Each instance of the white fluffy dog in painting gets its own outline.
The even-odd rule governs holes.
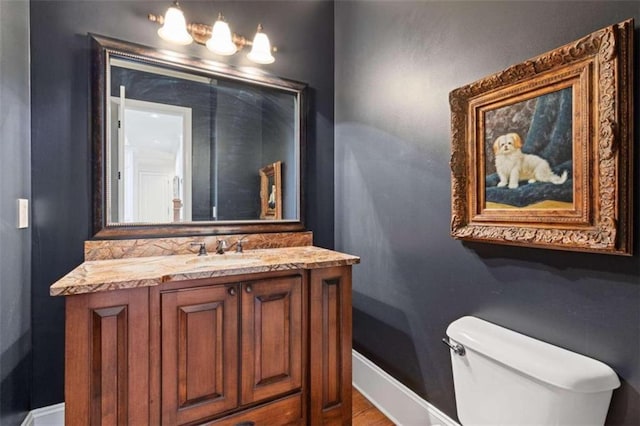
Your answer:
[[[513,189],[518,187],[520,180],[528,180],[529,184],[537,181],[544,182],[550,182],[554,184],[562,184],[567,180],[568,174],[566,170],[559,176],[553,173],[547,160],[533,154],[526,154],[522,153],[521,148],[523,144],[520,136],[516,133],[508,133],[497,138],[493,144],[493,148],[495,155],[495,164],[500,180],[497,186],[502,187],[507,186]]]

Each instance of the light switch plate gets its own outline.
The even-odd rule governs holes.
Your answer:
[[[19,220],[18,227],[19,229],[28,228],[29,224],[29,204],[28,199],[18,199],[18,216]]]

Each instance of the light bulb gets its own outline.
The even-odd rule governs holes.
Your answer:
[[[261,31],[263,26],[259,25],[255,36],[252,44],[252,48],[249,54],[247,55],[248,59],[256,63],[263,64],[269,64],[274,62],[275,60],[271,53],[271,47],[270,42],[267,36]]]
[[[164,24],[158,31],[158,35],[163,39],[170,42],[182,45],[190,44],[193,40],[186,27],[186,23],[184,15],[177,2],[175,2],[167,11],[164,18]]]
[[[208,49],[217,54],[226,56],[236,54],[237,47],[232,40],[232,35],[228,24],[224,20],[221,14],[219,14],[218,19],[213,26],[211,38],[205,43]]]

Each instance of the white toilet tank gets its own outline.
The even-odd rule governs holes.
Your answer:
[[[613,390],[621,386],[618,377],[610,367],[599,361],[526,336],[468,315],[455,321],[446,329],[450,344],[464,346],[464,355],[460,355],[451,350],[451,357],[458,416],[463,425],[506,425],[510,426],[525,425],[556,425],[561,426],[570,425],[583,426],[604,424]]]

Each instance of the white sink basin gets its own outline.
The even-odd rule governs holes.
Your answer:
[[[187,260],[185,263],[190,265],[206,267],[212,266],[215,267],[230,267],[240,265],[249,265],[258,262],[260,259],[240,254],[234,255],[223,255],[211,254],[213,255],[200,256]]]

